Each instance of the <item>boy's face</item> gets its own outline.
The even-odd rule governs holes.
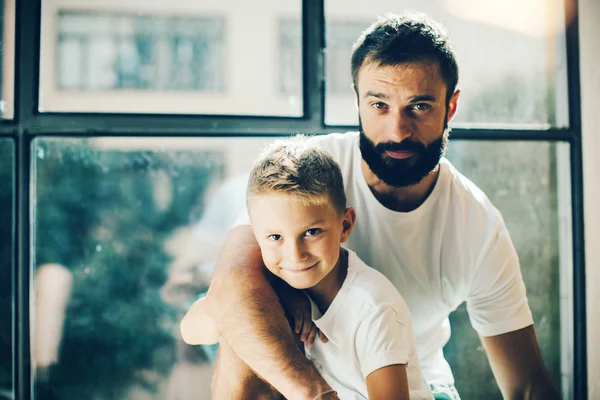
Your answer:
[[[339,215],[329,202],[321,205],[306,205],[289,195],[277,193],[254,196],[249,201],[249,211],[253,231],[261,249],[263,261],[270,271],[296,289],[306,289],[315,286],[335,268],[339,258],[340,244],[346,241],[352,229],[356,212],[351,208],[347,208],[343,215]]]

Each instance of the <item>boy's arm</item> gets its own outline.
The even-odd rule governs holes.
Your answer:
[[[267,278],[267,271],[263,265],[260,249],[249,226],[245,225],[232,228],[222,249],[204,305],[205,311],[216,323],[220,333],[240,358],[288,399],[311,399],[330,388],[311,362],[306,359],[296,345],[282,308],[276,295]]]
[[[388,366],[375,370],[367,376],[366,381],[369,400],[409,400],[410,396],[409,391],[406,365],[397,364]]]

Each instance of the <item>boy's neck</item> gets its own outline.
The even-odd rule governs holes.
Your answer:
[[[340,245],[340,252],[337,264],[318,284],[310,288],[306,289],[306,291],[311,298],[317,305],[321,313],[324,314],[328,309],[341,288],[347,275],[348,265],[348,251],[344,249]]]

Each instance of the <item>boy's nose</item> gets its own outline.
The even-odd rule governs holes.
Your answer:
[[[290,248],[288,252],[289,261],[296,264],[300,263],[307,260],[308,258],[308,254],[305,249],[305,248],[302,244],[298,243],[291,243]]]

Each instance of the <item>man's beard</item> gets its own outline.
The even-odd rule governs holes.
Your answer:
[[[445,155],[450,130],[446,120],[443,131],[440,137],[426,146],[419,142],[406,139],[399,143],[393,142],[385,142],[375,145],[365,134],[362,127],[362,123],[359,116],[360,149],[363,158],[371,170],[381,181],[390,186],[401,188],[415,185],[419,183],[427,176],[434,171],[440,160]],[[386,151],[409,151],[415,153],[406,159],[395,159],[385,154]]]

